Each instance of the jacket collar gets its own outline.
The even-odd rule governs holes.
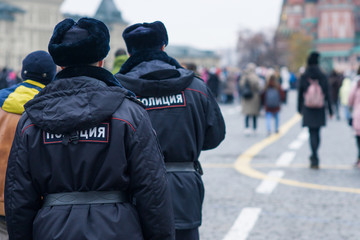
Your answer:
[[[112,73],[103,68],[94,66],[86,65],[82,65],[84,66],[77,66],[67,67],[58,73],[55,78],[55,81],[59,79],[68,78],[74,77],[85,76],[97,79],[104,82],[105,83],[109,86],[117,86],[122,87],[122,86],[118,80],[114,77]]]
[[[168,56],[166,52],[159,50],[148,50],[144,51],[136,52],[134,54],[130,56],[128,60],[123,64],[119,72],[119,73],[124,74],[128,73],[130,71],[136,66],[141,63],[147,61],[156,60],[160,60],[178,68],[183,68],[175,59]]]

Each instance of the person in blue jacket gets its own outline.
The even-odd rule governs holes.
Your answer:
[[[134,92],[145,106],[148,112],[153,126],[157,134],[164,157],[167,170],[173,203],[175,219],[176,240],[188,240],[199,239],[198,229],[201,224],[201,213],[204,194],[204,186],[201,178],[202,172],[200,163],[198,159],[201,151],[216,148],[225,137],[225,124],[218,105],[210,90],[202,80],[194,76],[194,72],[183,68],[176,60],[168,56],[164,50],[169,41],[166,29],[162,22],[158,21],[151,23],[140,23],[130,26],[124,30],[123,35],[130,57],[122,66],[119,72],[115,76],[124,87]]]
[[[47,240],[51,239],[82,240],[174,240],[174,225],[171,200],[163,158],[147,112],[130,91],[123,88],[110,72],[102,68],[104,59],[109,51],[109,31],[103,22],[90,18],[82,18],[77,22],[67,18],[56,25],[48,47],[50,54],[57,65],[63,68],[56,76],[54,81],[45,88],[32,100],[25,105],[25,111],[18,124],[8,163],[5,187],[5,211],[10,240]]]

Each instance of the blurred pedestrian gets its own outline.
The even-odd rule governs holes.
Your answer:
[[[185,68],[194,72],[195,76],[200,76],[197,70],[197,65],[195,63],[191,62],[185,62],[187,63],[183,63],[182,66]]]
[[[339,73],[334,69],[333,70],[329,76],[329,87],[331,102],[333,107],[335,111],[336,119],[339,120],[340,120],[339,106],[339,90],[341,86],[343,79],[343,75]]]
[[[339,95],[340,103],[344,111],[345,118],[349,125],[352,126],[351,119],[352,119],[350,111],[348,104],[350,94],[352,86],[352,82],[350,78],[349,77],[345,77],[339,90]]]
[[[207,74],[207,80],[206,84],[207,84],[212,93],[216,100],[217,99],[218,99],[219,92],[219,88],[220,82],[219,78],[215,72],[214,69],[208,70],[206,68]]]
[[[24,110],[24,105],[36,95],[48,84],[52,81],[56,73],[56,66],[51,57],[46,51],[35,51],[26,56],[23,61],[21,74],[24,82],[11,87],[0,90],[0,152],[0,239],[4,240],[8,238],[5,219],[4,200],[5,177],[10,150],[14,137],[17,124]]]
[[[128,58],[128,56],[125,50],[121,48],[115,52],[115,58],[113,66],[112,74],[114,74],[118,73],[121,67]]]
[[[286,66],[282,66],[280,70],[280,74],[281,80],[280,79],[281,85],[282,90],[283,88],[284,96],[283,101],[286,105],[287,101],[287,95],[288,91],[290,88],[290,86],[291,74]]]
[[[7,79],[8,73],[8,71],[6,67],[2,69],[0,73],[0,90],[8,87]]]
[[[290,72],[290,89],[296,89],[297,83],[297,78],[294,72]]]
[[[108,29],[103,22],[90,18],[82,18],[76,22],[71,19],[66,19],[57,24],[49,43],[49,51],[55,63],[63,68],[56,76],[56,80],[25,105],[25,112],[18,123],[7,170],[5,193],[5,209],[10,239],[16,240],[31,239],[43,240],[56,239],[104,239],[108,240],[129,239],[134,240],[155,239],[174,240],[174,227],[171,202],[163,159],[157,140],[147,113],[131,92],[123,88],[111,73],[102,67],[110,48],[109,44],[110,38]]]
[[[355,166],[360,168],[360,81],[357,81],[355,85],[352,89],[349,97],[348,104],[349,107],[352,108],[352,126],[355,132],[356,141],[358,150],[358,155],[357,160],[355,164]]]
[[[326,126],[326,107],[328,110],[331,118],[333,113],[332,111],[331,102],[329,95],[329,87],[327,78],[324,73],[320,70],[319,63],[320,54],[317,52],[312,52],[308,57],[306,71],[301,75],[298,90],[298,112],[303,116],[303,120],[302,124],[304,127],[308,127],[310,135],[310,144],[312,153],[310,157],[310,167],[313,169],[319,169],[319,163],[318,150],[320,143],[320,128]]]
[[[199,239],[198,229],[201,224],[202,206],[204,195],[204,186],[201,178],[202,170],[198,159],[201,151],[217,147],[224,138],[225,134],[225,124],[217,102],[204,82],[194,76],[194,72],[183,68],[176,60],[168,56],[164,50],[168,42],[167,30],[162,22],[158,21],[150,23],[138,23],[126,28],[123,35],[130,57],[122,67],[119,73],[115,75],[126,88],[134,92],[145,105],[154,128],[157,134],[165,160],[172,196],[175,219],[176,240],[194,240]]]
[[[243,72],[242,77],[239,83],[241,91],[241,100],[242,112],[245,117],[245,129],[244,131],[245,135],[249,135],[251,133],[249,121],[252,117],[252,123],[253,133],[256,134],[257,124],[257,118],[260,112],[261,103],[260,92],[260,79],[255,72],[256,68],[256,65],[252,63],[249,63],[246,68]]]
[[[272,74],[269,78],[266,85],[265,89],[262,95],[262,101],[263,101],[266,114],[266,126],[268,134],[269,136],[271,133],[271,122],[272,118],[274,118],[275,126],[275,133],[279,133],[279,113],[281,105],[285,96],[284,92],[281,87],[276,76]]]

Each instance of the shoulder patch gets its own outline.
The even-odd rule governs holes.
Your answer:
[[[162,109],[167,108],[182,107],[186,107],[186,101],[184,91],[181,92],[181,93],[173,95],[168,96],[154,97],[136,97],[146,106],[146,110]]]
[[[80,144],[81,142],[98,143],[108,143],[109,141],[109,132],[110,128],[109,123],[102,123],[97,126],[86,130],[81,130],[76,132],[77,137],[78,135],[78,140],[77,140]],[[60,144],[62,143],[64,138],[64,134],[55,134],[43,131],[43,143],[46,144]]]

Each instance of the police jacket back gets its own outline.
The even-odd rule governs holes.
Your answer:
[[[128,91],[121,87],[111,73],[98,67],[69,67],[60,72],[53,83],[49,85],[34,99],[25,106],[26,111],[20,120],[16,132],[15,139],[10,155],[6,179],[5,208],[10,239],[75,239],[79,240],[92,239],[132,239],[136,240],[147,239],[173,239],[174,230],[171,203],[162,155],[146,111]],[[110,192],[108,191],[122,192],[128,194],[130,201],[111,203],[83,204],[67,204],[56,206],[42,206],[44,199],[52,194],[78,192]]]
[[[200,165],[198,159],[201,151],[217,147],[225,137],[225,124],[219,106],[204,82],[195,76],[193,72],[174,65],[163,53],[161,58],[139,63],[126,73],[119,73],[115,75],[124,87],[133,91],[141,102],[145,105],[157,134],[166,163],[177,163],[186,162],[195,163],[195,167]],[[175,229],[188,229],[195,228],[201,225],[201,211],[204,194],[204,187],[199,172],[188,172],[180,170],[168,174],[175,216]],[[128,61],[132,60],[131,56]]]

